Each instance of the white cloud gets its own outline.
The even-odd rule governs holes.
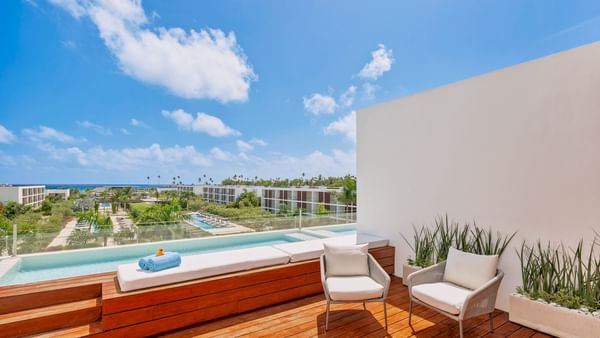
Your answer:
[[[357,91],[357,87],[353,85],[352,85],[343,93],[342,93],[338,101],[339,101],[340,105],[344,107],[349,107],[353,104]]]
[[[213,147],[210,151],[211,156],[217,160],[225,161],[229,161],[233,159],[233,155],[217,147]]]
[[[165,168],[175,168],[188,165],[195,167],[206,167],[212,165],[211,159],[207,156],[196,150],[194,146],[176,146],[163,148],[158,144],[153,144],[148,147],[109,149],[98,146],[87,149],[82,149],[78,147],[59,148],[49,144],[40,144],[38,148],[43,151],[49,154],[51,158],[71,164],[75,163],[82,167],[97,169],[104,169],[120,171],[137,170],[135,169],[146,168],[158,169]]]
[[[366,99],[371,100],[375,98],[375,93],[378,89],[379,87],[368,82],[367,82],[362,85],[363,92]]]
[[[108,129],[98,124],[93,123],[89,121],[85,120],[86,121],[77,121],[78,125],[83,128],[90,129],[101,135],[107,136],[108,135],[112,135],[112,132]]]
[[[268,158],[262,158],[254,156],[249,158],[251,161],[244,162],[244,171],[250,177],[256,175],[260,177],[297,177],[301,172],[305,172],[309,176],[315,176],[320,174],[326,176],[338,176],[348,174],[355,174],[356,170],[356,154],[354,150],[344,151],[335,149],[328,153],[318,150],[302,156],[298,156],[274,153]]]
[[[120,129],[123,134],[127,135],[131,135],[131,134],[126,128],[122,128]]]
[[[129,122],[130,125],[134,127],[148,128],[149,126],[143,121],[135,118],[131,118]]]
[[[356,143],[356,113],[357,112],[353,111],[346,115],[342,117],[331,123],[323,130],[326,135],[337,134],[341,134],[345,136],[349,140]]]
[[[2,125],[0,125],[0,143],[9,144],[15,141],[16,139],[16,137],[13,132],[8,129]]]
[[[305,110],[315,115],[324,114],[333,114],[337,106],[335,99],[333,97],[316,93],[315,93],[308,97],[304,97],[303,100]]]
[[[242,135],[239,131],[233,129],[228,126],[220,119],[214,116],[206,114],[207,113],[198,112],[195,119],[191,114],[186,112],[181,109],[178,109],[174,111],[169,111],[163,110],[162,115],[167,118],[173,120],[180,129],[206,133],[214,137],[235,136]]]
[[[105,44],[118,61],[121,69],[128,75],[143,82],[163,86],[175,95],[186,98],[207,98],[225,102],[247,100],[251,82],[257,78],[233,32],[226,33],[218,29],[206,29],[186,31],[179,27],[171,28],[159,27],[155,29],[146,28],[148,21],[140,0],[50,0],[55,4],[63,8],[76,18],[87,16],[96,25]]]
[[[75,41],[71,40],[64,40],[66,41],[61,41],[61,43],[65,48],[69,49],[73,49],[77,48],[77,45]]]
[[[242,140],[238,140],[237,139],[236,144],[240,152],[243,153],[251,151],[254,149],[254,146]]]
[[[57,130],[53,128],[41,125],[36,129],[23,129],[23,133],[31,139],[35,141],[43,140],[56,141],[64,143],[73,143],[77,140],[72,136]]]
[[[372,52],[372,60],[363,67],[359,73],[360,77],[373,80],[376,80],[380,77],[386,72],[390,70],[392,65],[394,61],[393,54],[391,49],[386,49],[385,45],[379,43],[378,49]]]
[[[256,138],[252,138],[254,139],[249,140],[249,143],[254,145],[263,146],[263,147],[268,145],[269,144],[265,141],[261,139]]]

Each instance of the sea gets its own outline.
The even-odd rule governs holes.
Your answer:
[[[138,189],[145,189],[167,187],[171,185],[157,184],[45,184],[47,189],[73,189],[81,191],[84,191],[88,189],[94,189],[98,187],[130,187]]]

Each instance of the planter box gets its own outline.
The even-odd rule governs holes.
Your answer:
[[[421,267],[410,265],[405,263],[403,266],[402,275],[402,281],[403,285],[408,286],[408,276],[412,273],[414,272],[422,269]]]
[[[554,336],[579,338],[590,337],[598,337],[600,332],[600,317],[578,310],[570,309],[553,304],[549,304],[538,300],[532,300],[520,294],[512,294],[509,298],[510,303],[509,320],[511,321]]]

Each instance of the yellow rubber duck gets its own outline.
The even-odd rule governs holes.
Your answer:
[[[157,256],[157,257],[165,255],[164,254],[164,250],[162,247],[157,250],[155,255]]]

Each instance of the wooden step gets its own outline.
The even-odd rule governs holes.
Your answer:
[[[28,338],[72,338],[87,337],[102,332],[100,322],[93,322],[93,323],[60,329],[52,331],[28,336]]]
[[[3,337],[20,337],[65,328],[89,324],[100,320],[102,309],[102,303],[101,298],[93,298],[95,299],[82,300],[74,302],[31,309],[0,315],[0,332]]]
[[[100,297],[102,292],[102,282],[114,279],[115,273],[113,272],[85,276],[75,277],[51,281],[44,281],[30,284],[6,286],[0,287],[0,314],[6,314],[26,310],[89,299]]]

